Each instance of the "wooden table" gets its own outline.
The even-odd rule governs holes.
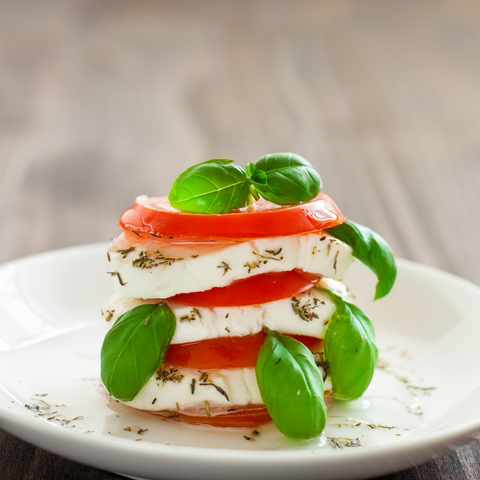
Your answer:
[[[386,238],[398,256],[431,265],[480,284],[480,87],[480,4],[472,1],[373,1],[241,0],[167,1],[20,0],[0,2],[0,262],[48,250],[109,239],[117,233],[116,219],[138,194],[165,194],[178,174],[189,165],[214,157],[231,157],[243,165],[270,151],[295,151],[310,160],[322,175],[325,190],[334,198],[349,218],[371,227]],[[56,456],[0,432],[0,478],[11,479],[89,478],[102,479],[119,477]],[[381,478],[386,479],[480,479],[480,441],[472,439],[424,465]]]

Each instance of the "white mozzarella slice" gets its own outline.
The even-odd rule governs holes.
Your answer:
[[[111,245],[109,250],[110,274],[115,276],[115,290],[118,295],[135,298],[167,298],[180,293],[203,291],[216,287],[224,287],[237,280],[264,273],[288,271],[296,269],[336,279],[341,279],[353,260],[352,250],[349,246],[335,238],[326,234],[308,234],[269,238],[262,238],[236,243],[211,243],[207,244],[195,243],[184,244],[152,243],[155,239],[147,243],[144,238],[133,244],[123,231]]]
[[[165,410],[176,411],[192,415],[206,415],[206,407],[211,415],[226,413],[228,409],[236,406],[257,405],[263,405],[255,374],[255,368],[215,370],[204,372],[188,369],[173,369],[166,367],[165,371],[167,375],[163,377],[157,371],[133,400],[123,403],[134,408],[150,411],[160,411]],[[332,388],[329,379],[325,383],[325,390]],[[319,367],[322,375],[324,370]]]
[[[291,334],[304,335],[319,338],[324,337],[326,323],[331,317],[335,310],[335,305],[327,294],[314,288],[294,297],[259,305],[239,307],[199,307],[185,306],[168,302],[177,319],[176,331],[172,340],[172,344],[186,343],[213,338],[231,336],[241,336],[255,334],[262,330],[264,326],[285,334]],[[159,300],[144,300],[120,297],[114,294],[106,303],[102,311],[105,318],[111,326],[119,316],[136,306],[149,303],[154,304]],[[322,279],[320,286],[332,290],[346,298],[350,298],[348,291],[341,282],[330,279]]]
[[[136,397],[125,404],[139,409],[155,411],[166,410],[177,410],[178,406],[182,412],[192,414],[192,409],[200,407],[200,414],[205,414],[205,401],[208,401],[211,413],[215,413],[220,409],[224,412],[226,407],[233,407],[234,405],[263,404],[257,383],[254,368],[217,370],[208,372],[208,380],[204,382],[205,374],[196,370],[186,369],[174,369],[171,378],[178,380],[165,380],[157,372],[153,375]],[[191,384],[195,378],[194,386]],[[222,393],[214,385],[220,388]]]

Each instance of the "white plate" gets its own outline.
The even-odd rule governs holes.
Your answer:
[[[243,437],[251,435],[251,430],[203,428],[162,421],[149,415],[130,411],[118,404],[106,402],[99,380],[99,354],[105,327],[99,313],[102,304],[112,291],[111,278],[106,275],[105,245],[92,245],[51,252],[9,263],[0,268],[0,425],[17,436],[65,457],[100,468],[148,478],[212,478],[315,479],[360,478],[392,472],[426,460],[453,441],[458,440],[480,429],[480,348],[480,288],[446,273],[405,261],[399,261],[399,273],[396,286],[389,296],[375,303],[371,301],[375,278],[357,261],[345,281],[357,295],[359,304],[375,321],[382,363],[363,399],[351,403],[329,402],[329,418],[325,436],[306,442],[291,442],[281,436],[272,425],[261,427],[254,443]]]

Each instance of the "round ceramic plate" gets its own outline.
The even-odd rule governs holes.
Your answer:
[[[480,377],[477,369],[480,362],[478,343],[480,336],[480,288],[446,273],[405,261],[399,261],[398,281],[388,297],[372,303],[375,279],[359,262],[355,263],[345,280],[357,297],[357,303],[374,320],[380,356],[373,382],[363,397],[355,402],[328,402],[328,426],[323,436],[309,441],[297,442],[287,440],[271,425],[260,426],[256,432],[246,429],[196,427],[168,421],[130,410],[106,398],[99,379],[99,353],[106,328],[99,309],[112,292],[112,279],[106,275],[106,244],[73,248],[43,254],[8,263],[0,268],[0,425],[17,436],[65,457],[100,468],[151,479],[212,479],[258,477],[265,479],[314,478],[318,479],[361,478],[388,473],[427,460],[454,441],[464,438],[480,428]]]

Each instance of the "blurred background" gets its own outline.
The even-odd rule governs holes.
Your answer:
[[[108,240],[116,234],[119,215],[141,194],[167,194],[173,181],[186,167],[210,158],[228,157],[243,165],[267,153],[292,150],[308,159],[320,171],[325,189],[349,217],[384,234],[398,256],[433,265],[480,283],[480,251],[475,240],[480,233],[478,214],[480,207],[480,3],[472,1],[309,0],[99,1],[21,0],[0,2],[0,262],[65,246]]]
[[[169,0],[0,0],[0,263],[47,250],[108,240],[117,234],[119,216],[140,194],[167,195],[174,179],[188,166],[212,158],[230,157],[243,166],[267,153],[291,151],[306,157],[322,175],[324,191],[332,196],[348,218],[371,227],[387,239],[397,256],[428,264],[480,284],[480,2],[465,0]],[[478,478],[479,442],[471,447],[475,455]],[[436,478],[445,469],[437,462]]]

